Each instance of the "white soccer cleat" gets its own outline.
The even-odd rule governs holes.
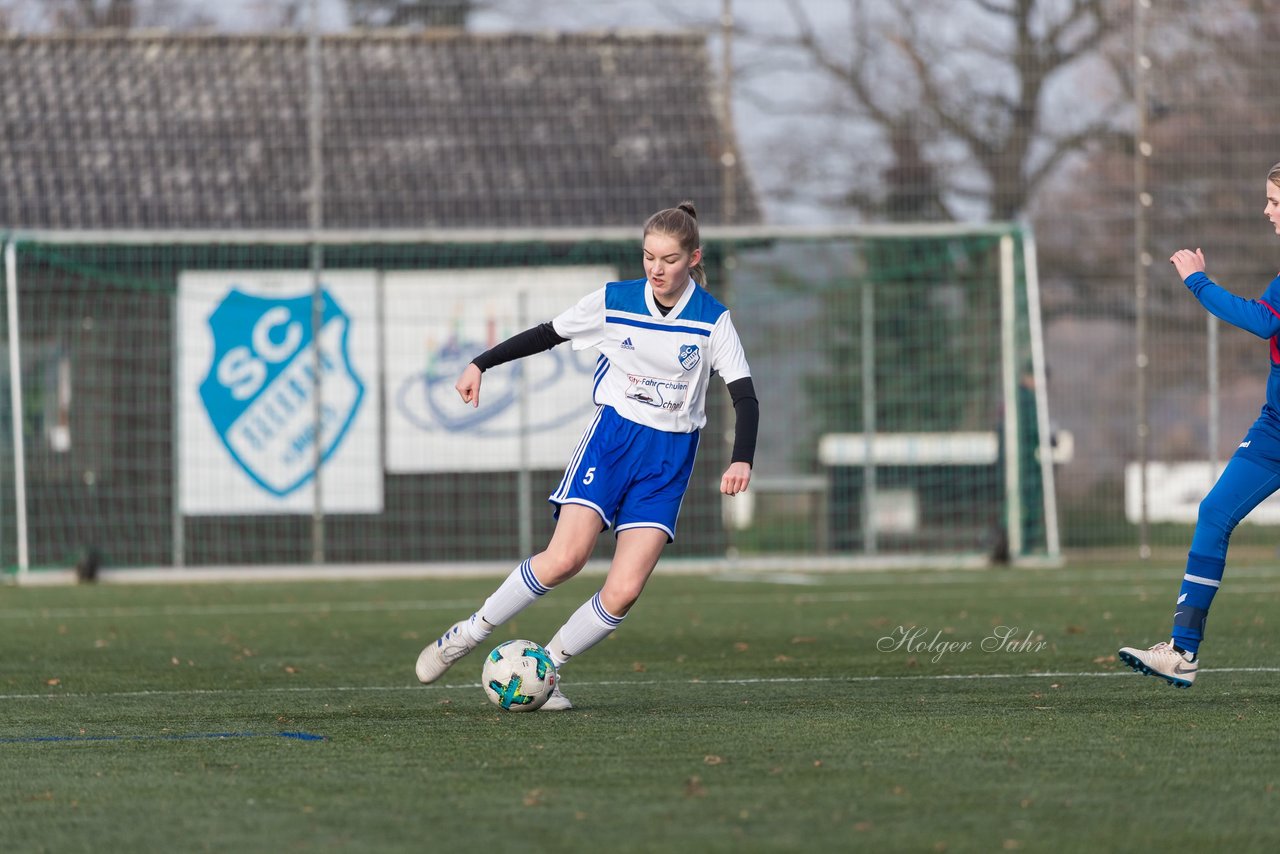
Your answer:
[[[416,674],[421,683],[428,684],[437,680],[456,662],[478,646],[462,628],[470,620],[465,620],[455,624],[439,639],[422,650],[416,662]]]
[[[540,708],[540,710],[549,711],[558,711],[571,710],[573,707],[571,702],[561,691],[559,682],[557,682],[551,694],[546,701]]]
[[[1194,682],[1198,666],[1198,657],[1191,653],[1178,652],[1171,641],[1161,641],[1145,651],[1134,648],[1121,648],[1118,653],[1121,660],[1139,673],[1161,677],[1174,687],[1189,688]]]

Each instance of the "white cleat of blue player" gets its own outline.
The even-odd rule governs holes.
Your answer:
[[[1139,673],[1156,676],[1162,678],[1175,687],[1190,688],[1194,682],[1198,666],[1198,659],[1195,654],[1178,650],[1171,641],[1161,641],[1147,650],[1126,647],[1119,650],[1118,655],[1121,660]]]

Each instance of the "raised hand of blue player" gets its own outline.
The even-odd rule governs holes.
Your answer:
[[[1204,255],[1201,248],[1195,250],[1181,249],[1175,252],[1169,259],[1174,266],[1179,276],[1182,280],[1197,272],[1204,272],[1206,267]]]

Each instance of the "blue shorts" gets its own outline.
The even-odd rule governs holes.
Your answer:
[[[1256,420],[1248,431],[1235,452],[1235,456],[1246,457],[1274,472],[1280,472],[1280,427],[1275,420],[1264,415]]]
[[[613,527],[615,532],[630,528],[651,527],[665,531],[669,542],[674,540],[677,518],[693,469],[700,433],[671,433],[634,423],[621,417],[609,406],[600,406],[585,431],[558,487],[548,499],[556,508],[557,519],[562,504],[577,504],[593,508],[601,517],[604,528]]]

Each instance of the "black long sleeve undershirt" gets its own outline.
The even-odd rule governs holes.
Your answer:
[[[759,406],[751,377],[745,377],[727,384],[735,411],[735,436],[731,462],[745,462],[749,465],[753,465],[759,422]]]
[[[499,365],[521,358],[549,350],[569,340],[559,335],[549,321],[530,328],[503,341],[471,360],[482,372]],[[751,377],[746,377],[727,384],[735,411],[735,437],[731,461],[753,464],[759,421],[759,407]]]
[[[549,350],[569,340],[556,333],[551,322],[546,322],[517,334],[496,345],[475,358],[471,361],[483,372],[493,367],[521,358]]]

